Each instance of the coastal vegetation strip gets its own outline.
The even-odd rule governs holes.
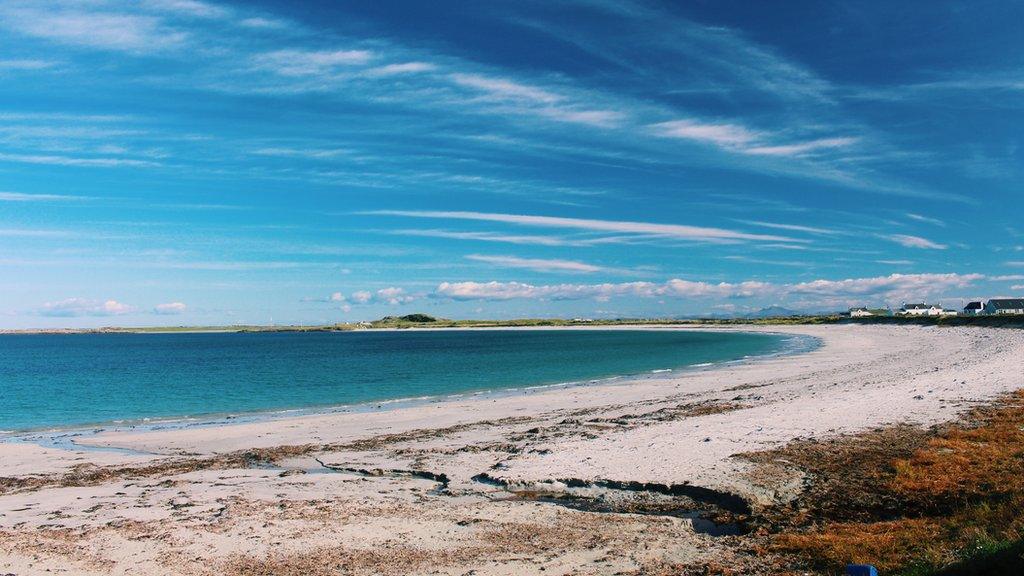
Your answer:
[[[1024,568],[1024,391],[1019,391],[992,404],[974,409],[961,421],[925,430],[909,426],[896,426],[827,441],[801,440],[778,450],[742,455],[763,466],[797,467],[808,476],[808,486],[796,500],[755,514],[752,548],[760,566],[767,558],[781,569],[828,574],[840,573],[847,562],[874,564],[885,574],[919,575],[1020,573]]]
[[[851,317],[841,314],[780,316],[763,318],[631,318],[595,319],[528,318],[500,320],[449,319],[437,318],[424,314],[410,314],[403,316],[387,316],[378,320],[317,325],[264,325],[109,327],[89,329],[46,329],[0,330],[0,334],[77,334],[100,333],[166,333],[189,332],[339,332],[380,329],[445,328],[501,328],[594,326],[598,327],[637,326],[721,326],[744,325],[768,326],[779,325],[864,324],[881,324],[935,326],[966,326],[1024,328],[1024,315],[1007,314],[983,316],[883,316]]]

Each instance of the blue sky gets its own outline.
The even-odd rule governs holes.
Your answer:
[[[0,327],[336,322],[420,311],[448,317],[655,316],[744,312],[773,304],[810,311],[931,300],[952,307],[977,297],[1024,294],[1024,35],[1024,6],[1015,2],[654,2],[596,0],[491,2],[206,2],[195,0],[6,0],[0,4]]]

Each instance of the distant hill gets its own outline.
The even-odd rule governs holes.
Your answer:
[[[743,318],[754,319],[771,318],[786,317],[801,316],[805,313],[779,306],[769,306],[753,312],[742,315]]]
[[[379,321],[383,323],[405,322],[420,323],[430,323],[437,322],[438,318],[425,314],[417,313],[396,317],[398,316],[386,316]]]

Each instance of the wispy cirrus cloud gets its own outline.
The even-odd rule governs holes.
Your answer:
[[[883,238],[899,244],[905,247],[913,248],[941,250],[948,249],[947,245],[938,243],[922,237],[912,235],[898,234],[882,235]]]
[[[43,154],[32,154],[0,153],[0,162],[82,167],[155,167],[161,164],[154,161],[128,158],[94,157],[76,157],[63,155]]]
[[[832,235],[841,234],[842,232],[830,229],[794,224],[779,223],[751,220],[738,220],[739,222],[761,227],[792,231],[796,231],[822,235]]]
[[[254,150],[252,153],[257,155],[266,156],[290,158],[304,158],[320,160],[329,160],[354,154],[353,150],[345,148],[305,148],[301,149],[297,148],[270,147]]]
[[[76,46],[130,52],[151,52],[182,45],[188,34],[165,23],[161,18],[151,15],[108,10],[75,2],[38,3],[34,2],[13,1],[0,6],[0,26],[24,35]]]
[[[543,272],[568,272],[585,273],[606,272],[611,270],[604,267],[577,261],[558,259],[524,258],[512,256],[499,256],[472,254],[465,257],[469,260],[486,263],[505,268],[521,268]]]
[[[859,138],[849,137],[837,137],[833,138],[824,138],[790,144],[768,145],[755,146],[743,149],[744,153],[756,155],[775,156],[796,156],[816,151],[843,148],[853,145],[857,142]]]
[[[755,141],[761,137],[759,133],[735,124],[709,124],[686,119],[664,122],[651,125],[650,128],[658,135],[663,137],[683,139],[710,143],[722,147],[738,148]]]
[[[930,224],[938,226],[945,227],[946,225],[945,221],[939,219],[918,214],[914,213],[906,213],[906,217],[913,220]]]
[[[720,148],[751,155],[789,157],[800,156],[819,151],[845,148],[856,143],[859,138],[849,137],[835,137],[785,143],[774,143],[779,137],[769,132],[753,130],[739,124],[727,123],[709,123],[688,119],[683,119],[653,124],[647,127],[660,137],[686,140],[714,145]]]
[[[385,231],[389,234],[409,236],[440,238],[462,240],[504,243],[523,245],[556,246],[579,246],[592,245],[594,241],[580,240],[573,240],[557,236],[504,234],[484,231],[458,231],[431,229],[401,229]]]
[[[385,77],[428,72],[436,70],[437,66],[428,62],[411,61],[411,62],[393,63],[369,69],[365,71],[365,75],[376,77]]]
[[[502,78],[495,78],[477,74],[456,73],[449,76],[456,85],[477,89],[488,97],[502,100],[523,100],[551,104],[563,100],[562,96],[541,88]]]
[[[197,0],[144,0],[141,4],[146,7],[159,11],[163,11],[180,15],[197,18],[224,18],[231,14],[231,10],[223,6]]]
[[[42,70],[51,68],[59,64],[55,61],[40,59],[5,59],[0,61],[0,72],[6,71],[21,71]]]
[[[91,198],[84,196],[78,196],[54,194],[30,193],[8,192],[0,191],[0,202],[47,202],[87,200]]]
[[[802,240],[782,236],[757,234],[717,228],[683,225],[642,222],[589,219],[530,215],[458,211],[377,210],[364,212],[362,214],[457,220],[470,220],[496,222],[529,226],[570,229],[577,229],[604,232],[655,235],[672,238],[709,242],[750,241],[767,241],[806,242]]]
[[[257,55],[253,59],[255,65],[259,68],[265,69],[284,76],[314,76],[332,72],[338,69],[365,64],[375,58],[373,51],[359,49],[321,50],[314,51],[291,49],[282,49]]]
[[[508,79],[488,76],[479,74],[453,73],[448,76],[455,85],[476,90],[484,100],[513,105],[512,107],[503,106],[496,108],[497,112],[511,112],[521,114],[530,114],[561,122],[575,123],[600,127],[610,127],[618,124],[626,118],[626,114],[620,110],[602,109],[592,109],[555,91]]]

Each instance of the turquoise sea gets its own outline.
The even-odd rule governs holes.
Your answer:
[[[658,330],[479,330],[326,332],[22,335],[0,335],[0,431],[15,431],[105,423],[316,408],[580,382],[740,360],[752,356],[780,353],[799,345],[792,337],[760,334]]]

